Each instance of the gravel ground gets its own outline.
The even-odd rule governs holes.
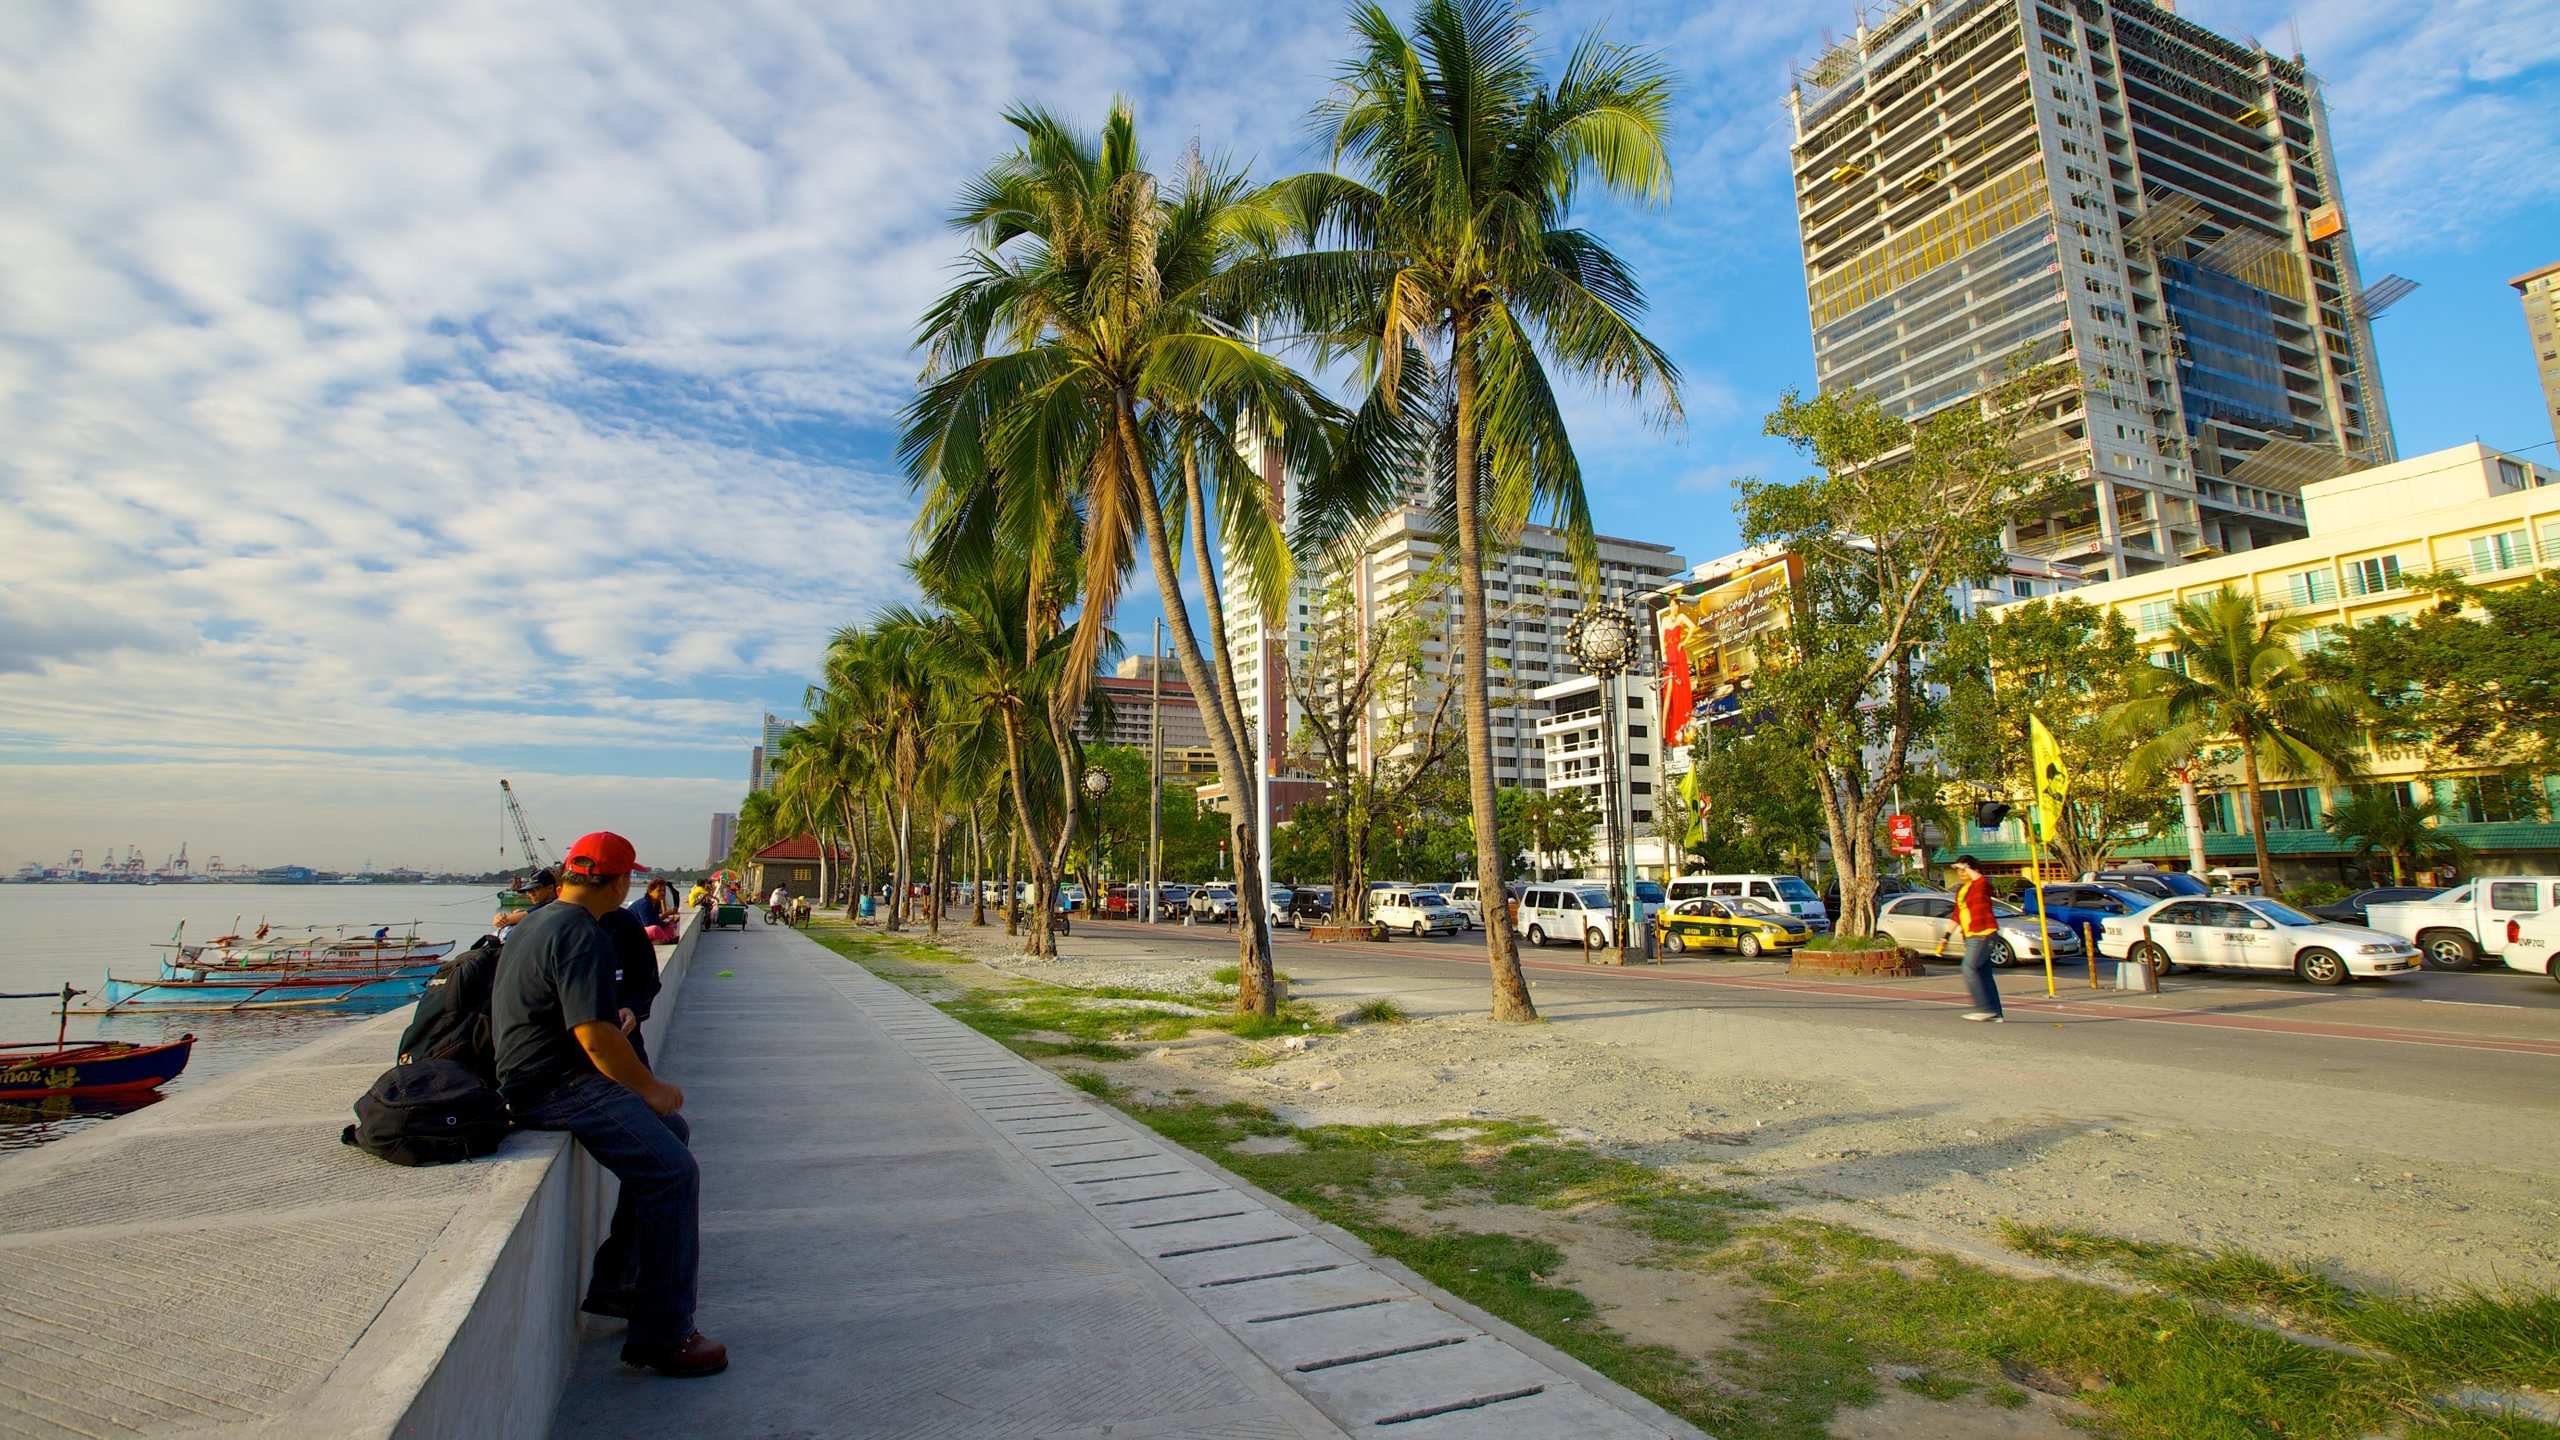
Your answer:
[[[2308,1260],[2351,1284],[2437,1291],[2464,1284],[2560,1288],[2560,1194],[2551,1183],[2556,1139],[2542,1114],[2423,1094],[2340,1097],[2311,1081],[2248,1086],[2247,1093],[2191,1094],[2174,1066],[2002,1059],[1965,1043],[1886,1034],[1847,1044],[1841,1027],[1713,1010],[1608,1008],[1535,1026],[1498,1025],[1433,993],[1395,995],[1416,1020],[1255,1045],[1211,1034],[1155,1048],[1113,1070],[1124,1083],[1261,1102],[1297,1123],[1425,1123],[1453,1117],[1542,1116],[1571,1136],[1618,1147],[1793,1207],[1873,1216],[1899,1238],[1934,1237],[1963,1252],[1998,1251],[1995,1222],[2013,1220]],[[1078,987],[1118,986],[1180,992],[1210,985],[1218,960],[1102,953],[1135,947],[1071,938],[1063,958],[1031,961],[997,928],[975,932],[964,924],[945,932],[944,946],[1022,978]],[[1301,985],[1293,994],[1334,1016],[1385,990]]]

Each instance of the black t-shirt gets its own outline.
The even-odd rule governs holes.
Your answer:
[[[513,1106],[534,1102],[563,1082],[596,1070],[572,1032],[577,1025],[594,1022],[618,1025],[615,948],[605,929],[583,907],[559,902],[541,907],[509,931],[501,955],[491,1001],[498,1065],[498,1089]]]
[[[616,998],[619,1006],[632,1010],[636,1016],[646,1020],[661,983],[653,944],[648,938],[644,924],[626,908],[609,911],[599,922],[612,940],[616,958]]]

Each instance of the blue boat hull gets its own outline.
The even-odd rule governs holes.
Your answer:
[[[99,997],[102,1005],[75,1008],[75,1012],[333,1008],[384,1006],[413,1001],[423,994],[432,972],[376,978],[336,978],[318,981],[300,978],[282,981],[230,980],[209,981],[171,980],[136,982],[107,978]]]

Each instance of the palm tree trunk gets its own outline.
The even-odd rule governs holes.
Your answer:
[[[2205,847],[2203,821],[2194,763],[2179,765],[2176,770],[2187,837],[2188,856],[2192,873],[2200,879],[2209,868]]]
[[[2252,735],[2245,731],[2235,735],[2241,751],[2244,780],[2247,789],[2250,813],[2250,825],[2257,869],[2257,882],[2259,894],[2274,894],[2271,860],[2266,842],[2262,792]]]
[[[1195,566],[1203,594],[1204,614],[1210,633],[1211,657],[1217,683],[1214,689],[1239,753],[1247,730],[1233,665],[1232,648],[1215,566],[1208,547],[1204,488],[1199,475],[1197,453],[1186,445],[1182,454],[1182,469]],[[1256,844],[1251,854],[1239,846],[1237,870],[1239,973],[1261,976],[1260,990],[1272,994],[1268,897],[1260,892],[1259,789],[1255,790],[1256,815],[1244,827]],[[1260,743],[1253,763],[1258,783],[1269,745]],[[1272,1013],[1269,1009],[1245,1003],[1240,985],[1240,1007],[1254,1013]],[[1269,697],[1275,682],[1266,674],[1264,692]]]
[[[970,816],[971,880],[973,895],[973,928],[984,928],[987,924],[985,900],[985,875],[987,852],[983,823],[983,792],[981,798],[972,804]]]
[[[897,819],[892,879],[894,894],[884,919],[884,930],[892,932],[901,929],[902,913],[907,903],[911,868],[911,782],[902,782],[899,787]]]
[[[1476,395],[1476,363],[1466,326],[1453,326],[1454,398],[1455,525],[1460,559],[1457,578],[1461,604],[1460,646],[1462,699],[1479,888],[1491,981],[1491,1012],[1495,1020],[1524,1022],[1538,1018],[1521,968],[1510,922],[1504,860],[1500,846],[1487,669],[1487,620],[1478,501]]]
[[[1007,827],[1007,847],[1004,873],[1005,887],[1000,908],[1005,920],[1006,935],[1018,936],[1020,915],[1018,900],[1018,869],[1022,830],[1017,815],[1016,823]]]
[[[1144,450],[1138,437],[1133,398],[1124,391],[1116,397],[1117,426],[1125,475],[1139,503],[1150,558],[1170,635],[1187,681],[1195,696],[1216,696],[1213,680],[1192,629],[1160,497],[1144,464]],[[1254,820],[1247,807],[1258,793],[1256,771],[1245,766],[1239,736],[1229,723],[1230,711],[1222,702],[1202,707],[1200,713],[1218,756],[1222,782],[1233,800],[1230,815],[1240,912],[1245,910],[1246,876],[1258,877],[1260,868]],[[1273,974],[1265,918],[1268,909],[1255,904],[1256,915],[1239,914],[1239,1011],[1266,1016],[1276,1013]]]

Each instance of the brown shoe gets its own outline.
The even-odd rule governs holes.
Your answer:
[[[728,1367],[726,1346],[695,1331],[682,1342],[673,1346],[643,1348],[625,1344],[620,1357],[625,1364],[655,1370],[669,1378],[695,1378],[718,1374]]]

